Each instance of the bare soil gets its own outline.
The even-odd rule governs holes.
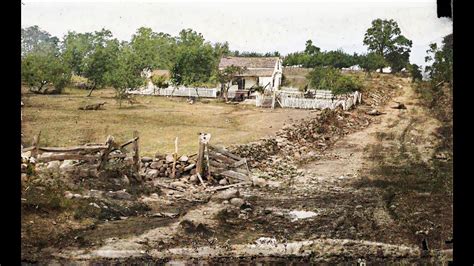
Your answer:
[[[393,100],[405,103],[407,110],[392,109],[393,101],[378,109],[386,114],[377,117],[375,122],[360,131],[346,135],[325,151],[317,152],[313,160],[298,166],[301,175],[291,180],[275,180],[271,186],[261,187],[251,186],[238,189],[246,204],[238,208],[206,193],[198,186],[183,192],[161,188],[154,193],[150,191],[134,194],[133,204],[145,203],[148,207],[124,219],[104,220],[96,217],[77,220],[64,218],[62,213],[45,215],[29,211],[22,218],[22,231],[25,235],[25,246],[24,260],[33,262],[92,263],[200,263],[253,264],[259,262],[268,264],[335,263],[356,263],[362,261],[374,263],[443,263],[451,258],[451,246],[444,242],[452,237],[452,195],[449,181],[452,176],[452,163],[448,160],[435,160],[441,140],[437,133],[442,124],[418,99],[408,79],[399,79],[398,96]],[[46,230],[56,242],[45,242],[39,246],[35,241],[42,238],[31,233]],[[314,212],[314,217],[299,218],[292,215],[292,211]],[[256,243],[262,237],[270,239],[268,243]],[[58,220],[57,224],[45,226],[48,220]],[[38,225],[28,221],[36,219],[42,222]],[[428,244],[428,250],[424,250],[422,241]],[[153,215],[159,213],[172,215]]]

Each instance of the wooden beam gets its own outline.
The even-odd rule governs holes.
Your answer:
[[[233,187],[244,185],[250,185],[253,183],[251,182],[245,181],[247,182],[242,182],[228,185],[224,186],[217,187],[209,189],[207,190],[211,192],[213,191],[217,191],[222,190]]]
[[[232,153],[221,148],[219,148],[215,146],[209,144],[209,148],[213,149],[214,150],[217,152],[229,157],[235,160],[239,161],[244,159]]]
[[[38,157],[38,162],[45,162],[63,160],[83,160],[91,162],[100,159],[100,156],[96,155],[90,155],[74,154],[70,154],[61,153],[57,154],[54,154],[43,156]]]

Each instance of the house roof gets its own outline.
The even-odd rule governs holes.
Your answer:
[[[269,68],[273,70],[275,66],[277,60],[279,60],[279,57],[234,57],[230,56],[228,57],[222,57],[219,64],[219,68],[224,68],[232,65],[237,66],[251,68]]]
[[[272,69],[268,68],[264,69],[263,68],[261,69],[248,69],[238,76],[250,76],[263,77],[268,76],[266,77],[271,77],[273,74],[273,67]]]

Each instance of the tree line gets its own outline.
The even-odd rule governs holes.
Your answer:
[[[94,90],[108,86],[113,87],[119,99],[126,96],[126,89],[139,87],[145,84],[144,70],[163,69],[171,70],[171,85],[202,86],[214,86],[232,81],[243,69],[236,68],[219,71],[217,67],[221,56],[244,56],[249,57],[280,56],[279,52],[264,53],[231,51],[228,42],[210,44],[202,34],[190,29],[183,29],[176,37],[144,27],[138,28],[129,41],[118,41],[107,28],[92,32],[80,33],[70,31],[60,39],[35,26],[21,29],[21,72],[22,80],[32,92],[41,93],[49,92],[60,93],[69,83],[73,74],[87,79],[86,87],[89,91],[89,97]],[[393,20],[375,19],[364,35],[363,42],[369,51],[365,54],[359,55],[355,53],[351,55],[341,50],[323,51],[308,39],[304,51],[289,54],[282,59],[285,66],[298,65],[315,69],[309,77],[311,86],[322,88],[330,84],[341,84],[348,92],[361,87],[346,77],[342,77],[337,71],[342,68],[358,65],[368,73],[387,66],[391,67],[393,72],[398,72],[405,68],[411,72],[414,79],[421,79],[421,68],[409,62],[412,42],[402,35],[397,23]],[[426,69],[429,77],[434,80],[445,80],[452,83],[452,35],[443,41],[443,47],[439,48],[434,43],[430,47],[426,60],[434,63]],[[161,77],[153,77],[152,81],[162,87],[169,85]],[[335,89],[341,93],[346,90]]]

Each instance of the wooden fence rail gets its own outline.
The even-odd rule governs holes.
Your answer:
[[[37,162],[47,162],[59,160],[82,160],[90,162],[99,162],[98,170],[101,170],[109,159],[122,158],[122,159],[127,157],[127,155],[122,153],[116,154],[111,154],[113,151],[120,150],[133,143],[133,157],[134,169],[138,172],[140,168],[139,163],[140,163],[138,151],[138,132],[134,132],[134,138],[122,144],[117,144],[112,136],[108,136],[107,140],[105,144],[86,144],[82,146],[64,147],[40,147],[40,132],[33,140],[32,146],[22,149],[22,153],[30,151],[31,153],[31,157],[35,158]]]

